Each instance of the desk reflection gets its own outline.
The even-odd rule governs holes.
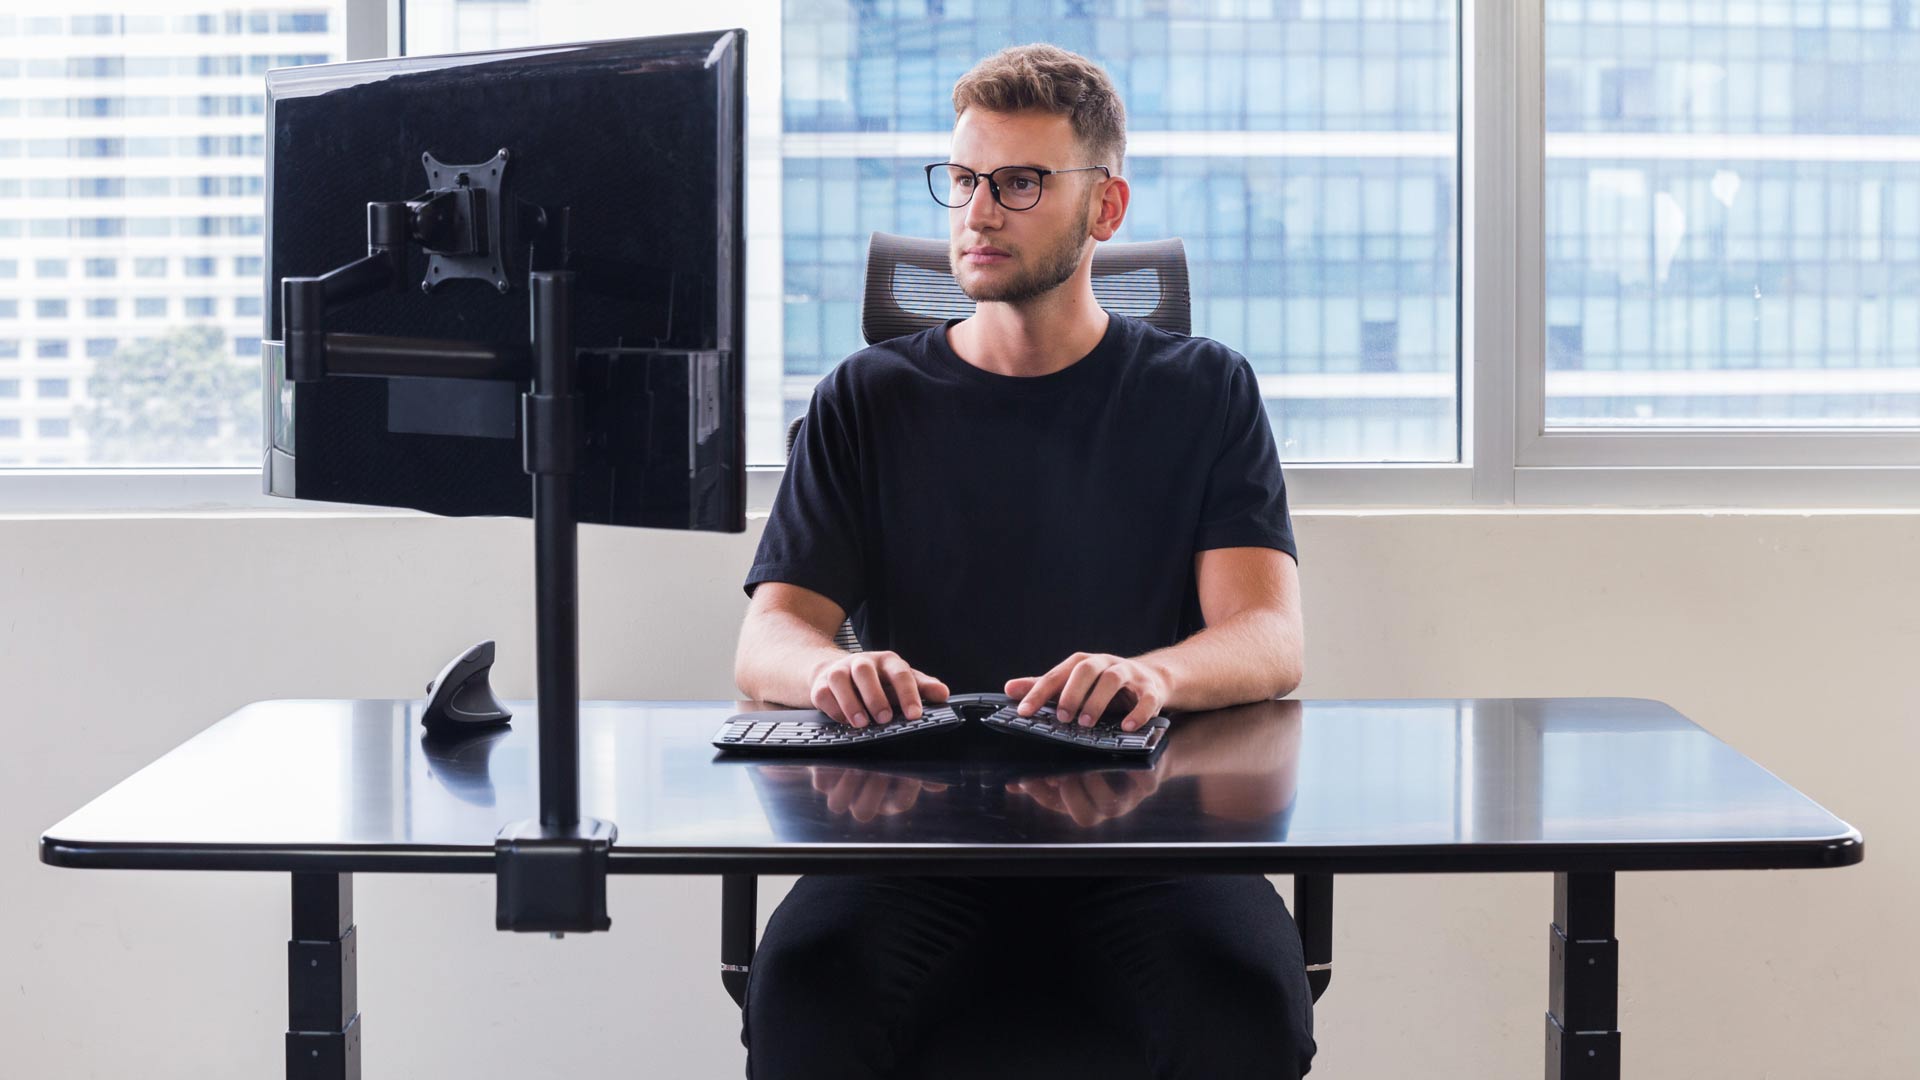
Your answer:
[[[421,734],[419,743],[427,763],[428,775],[438,780],[445,789],[463,801],[478,806],[493,807],[497,799],[490,769],[491,756],[495,747],[510,735],[510,730],[503,726],[477,733],[462,735],[443,735]]]
[[[1003,735],[970,727],[930,738],[912,749],[926,757],[851,757],[813,763],[741,761],[780,839],[794,841],[915,839],[923,824],[971,814],[1004,818],[1019,838],[1036,841],[1143,840],[1162,833],[1190,836],[1197,817],[1211,840],[1284,840],[1294,798],[1302,732],[1300,701],[1266,701],[1180,717],[1158,759],[1150,766],[1102,760],[1082,761],[1047,747],[1030,748]]]

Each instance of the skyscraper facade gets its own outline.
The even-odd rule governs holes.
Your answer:
[[[1291,460],[1453,460],[1457,452],[1457,36],[1454,4],[1441,0],[1386,3],[1075,0],[878,3],[788,0],[783,28],[786,413],[799,414],[818,376],[860,345],[857,317],[865,239],[872,230],[945,237],[947,213],[931,201],[919,166],[945,157],[952,85],[977,59],[1008,45],[1043,40],[1091,57],[1109,71],[1128,109],[1131,208],[1118,240],[1181,237],[1189,258],[1195,332],[1217,338],[1246,355],[1260,375],[1283,456]]]
[[[264,74],[268,68],[338,60],[344,49],[339,0],[296,5],[196,7],[148,3],[129,13],[0,14],[0,465],[145,464],[250,464],[258,459],[258,373],[263,301]],[[159,403],[141,377],[118,378],[111,361],[135,348],[142,372],[168,368],[186,385],[206,388],[205,401]],[[92,433],[87,422],[97,405],[110,413]],[[164,407],[176,415],[139,418]]]

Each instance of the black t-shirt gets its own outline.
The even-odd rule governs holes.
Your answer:
[[[1297,557],[1278,454],[1254,373],[1245,358],[1211,339],[1173,335],[1133,318],[1111,314],[1103,339],[1084,359],[1037,378],[1005,376],[974,368],[953,351],[943,326],[871,346],[847,359],[817,385],[744,588],[779,580],[823,594],[847,610],[864,649],[891,650],[957,692],[1000,692],[1009,678],[1042,674],[1076,650],[1134,656],[1177,642],[1204,627],[1193,573],[1196,552],[1223,547],[1266,546]]]

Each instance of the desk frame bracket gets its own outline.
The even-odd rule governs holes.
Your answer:
[[[288,950],[288,1028],[285,1038],[285,1075],[288,1080],[361,1080],[361,1028],[357,1006],[357,943],[353,918],[351,873],[292,873],[292,924]]]
[[[1549,1010],[1545,1020],[1546,1080],[1620,1080],[1621,1034],[1617,1029],[1619,941],[1614,937],[1615,877],[1612,872],[1558,873],[1554,877],[1554,921],[1550,931]]]

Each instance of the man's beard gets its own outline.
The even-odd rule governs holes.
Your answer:
[[[1089,196],[1077,229],[1067,230],[1055,244],[1038,253],[1025,272],[1007,280],[995,282],[977,281],[969,284],[958,273],[963,252],[950,248],[950,266],[964,293],[977,303],[984,302],[1023,303],[1048,293],[1069,280],[1078,268],[1091,218],[1091,200]]]

